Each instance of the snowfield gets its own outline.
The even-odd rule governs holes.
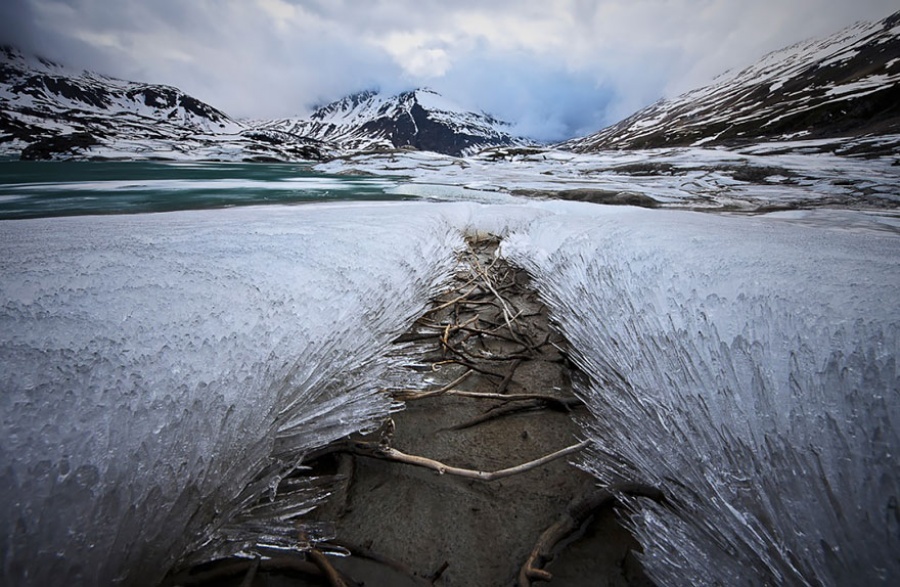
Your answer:
[[[864,159],[817,152],[822,143],[814,140],[753,145],[737,150],[700,147],[618,151],[581,154],[558,150],[514,147],[489,149],[474,157],[456,158],[432,153],[404,152],[358,155],[315,165],[315,170],[327,173],[365,173],[384,176],[403,176],[410,185],[431,186],[418,188],[420,193],[448,194],[454,187],[461,198],[484,199],[484,194],[494,192],[500,200],[509,195],[571,199],[587,199],[600,203],[622,203],[616,198],[641,197],[644,205],[726,211],[751,211],[781,208],[836,206],[860,209],[896,209],[900,204],[900,168],[895,157]]]

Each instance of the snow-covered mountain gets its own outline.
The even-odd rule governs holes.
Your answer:
[[[411,148],[457,156],[471,153],[487,147],[510,145],[532,145],[527,139],[513,136],[510,132],[510,125],[487,114],[467,111],[431,89],[420,89],[389,96],[373,91],[356,93],[316,109],[308,119],[292,118],[256,123],[258,129],[286,132],[333,143],[339,150],[349,152],[403,148]]]
[[[21,156],[26,159],[128,157],[159,158],[296,160],[321,158],[321,146],[311,140],[282,133],[251,129],[219,110],[171,86],[124,81],[88,72],[73,70],[41,58],[27,55],[11,47],[0,47],[0,155]]]
[[[355,94],[319,108],[307,119],[296,118],[258,121],[239,121],[172,86],[125,81],[89,72],[73,70],[44,59],[24,54],[12,47],[0,47],[0,156],[29,159],[68,158],[128,158],[234,160],[290,160],[319,159],[341,152],[410,148],[453,155],[468,154],[487,147],[531,144],[528,140],[512,136],[509,125],[486,114],[467,111],[430,90],[416,90],[389,97],[369,91]]]
[[[890,153],[900,151],[900,16],[899,12],[878,23],[859,23],[826,38],[805,41],[767,55],[755,64],[741,71],[723,74],[712,84],[671,99],[661,100],[617,124],[584,138],[568,141],[564,146],[580,152],[614,148],[644,148],[697,145],[741,145],[749,142],[849,138],[853,141],[823,141],[819,148],[844,152]],[[862,137],[882,137],[893,134],[892,140],[858,141]]]

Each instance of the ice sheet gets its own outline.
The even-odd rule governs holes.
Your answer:
[[[364,154],[315,165],[317,171],[328,173],[366,172],[384,176],[407,176],[410,183],[400,189],[411,190],[419,186],[456,186],[474,194],[486,191],[548,197],[562,195],[569,190],[592,190],[614,194],[634,194],[646,196],[668,207],[749,210],[774,206],[804,206],[895,207],[900,199],[900,169],[894,163],[894,158],[864,159],[824,153],[837,143],[848,149],[865,141],[874,145],[880,140],[889,143],[894,137],[855,139],[802,140],[751,145],[735,150],[716,148],[684,148],[606,151],[588,155],[549,149],[495,148],[472,157],[460,158],[415,152],[382,154]]]
[[[398,358],[385,356],[387,346],[421,310],[448,271],[464,232],[504,235],[503,253],[532,272],[588,379],[579,389],[590,409],[583,432],[594,444],[582,465],[605,485],[634,480],[664,489],[670,505],[626,498],[649,572],[662,584],[838,584],[887,581],[897,578],[900,396],[900,310],[893,294],[900,279],[900,246],[896,218],[848,211],[791,212],[753,218],[515,199],[493,206],[457,203],[338,204],[4,222],[0,231],[0,442],[3,581],[16,584],[53,584],[62,576],[87,584],[154,583],[174,562],[295,541],[297,520],[324,492],[313,483],[255,505],[307,451],[376,422],[392,408],[376,391],[390,380]]]
[[[2,583],[21,585],[54,585],[63,577],[75,584],[155,584],[172,564],[189,552],[196,560],[216,552],[232,552],[257,544],[297,543],[294,518],[322,493],[303,488],[248,517],[247,508],[294,466],[305,452],[368,426],[388,413],[390,401],[376,391],[385,384],[390,361],[383,356],[389,343],[417,316],[448,270],[462,238],[443,216],[424,206],[357,206],[271,207],[198,212],[4,222],[0,234],[0,462],[4,468],[0,485],[0,552],[4,552]]]
[[[590,409],[584,432],[594,445],[583,466],[610,487],[625,481],[649,484],[666,492],[667,504],[622,497],[636,513],[630,522],[644,550],[643,561],[658,584],[760,585],[765,584],[894,584],[900,577],[900,522],[896,512],[900,487],[900,371],[900,308],[893,293],[900,280],[900,238],[861,217],[856,228],[799,225],[784,219],[719,217],[692,213],[547,204],[567,214],[543,219],[508,239],[503,252],[533,273],[557,320],[574,347],[574,360],[590,379],[579,389]]]

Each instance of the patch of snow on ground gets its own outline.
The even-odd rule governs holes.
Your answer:
[[[474,157],[461,158],[413,152],[354,156],[317,165],[315,169],[325,173],[358,172],[407,177],[412,184],[447,185],[482,191],[555,195],[574,189],[584,189],[645,195],[667,206],[686,206],[710,208],[735,207],[748,210],[770,205],[811,205],[839,200],[846,205],[867,203],[858,197],[864,184],[868,197],[878,199],[877,205],[893,206],[900,200],[900,170],[891,158],[859,159],[818,152],[841,139],[789,141],[748,146],[738,150],[701,147],[619,151],[584,154],[550,150],[490,149]],[[754,181],[735,180],[743,172],[754,173],[754,169],[774,169]],[[774,190],[763,178],[778,176],[784,178]]]

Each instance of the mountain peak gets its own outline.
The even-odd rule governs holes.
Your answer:
[[[510,125],[482,112],[469,111],[430,88],[419,88],[388,96],[371,89],[358,92],[317,108],[307,120],[291,119],[262,123],[263,127],[312,137],[320,140],[337,143],[339,148],[346,151],[404,148],[427,150],[457,156],[493,146],[531,144],[528,140],[512,136],[508,131]]]

